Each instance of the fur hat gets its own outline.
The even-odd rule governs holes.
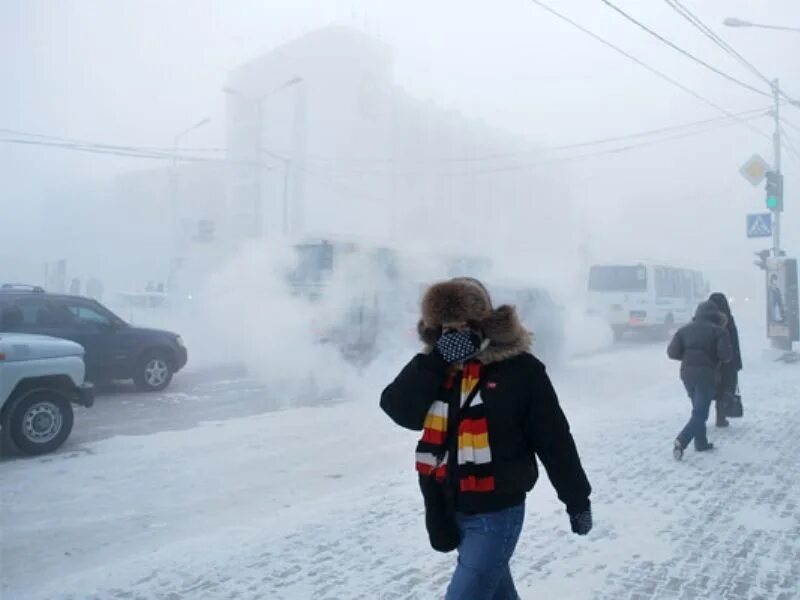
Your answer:
[[[479,322],[486,318],[492,311],[491,299],[485,287],[477,280],[466,278],[460,278],[438,283],[430,287],[424,295],[421,308],[422,314],[422,320],[426,328],[437,328],[446,323],[459,322]]]
[[[493,309],[490,295],[485,286],[476,279],[463,277],[435,284],[429,288],[423,297],[421,305],[421,318],[418,324],[418,334],[429,352],[433,348],[442,332],[442,327],[445,323],[458,322],[465,322],[480,330],[489,342],[489,346],[477,357],[485,363],[497,362],[529,350],[532,342],[532,334],[523,327],[518,318],[515,307],[506,305]]]

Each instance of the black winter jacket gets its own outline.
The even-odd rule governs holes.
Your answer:
[[[733,352],[733,357],[731,361],[723,365],[722,369],[723,373],[723,379],[735,379],[737,373],[743,369],[738,329],[731,311],[727,297],[721,293],[714,293],[709,298],[726,317],[725,327],[730,336]]]
[[[494,492],[477,495],[457,495],[456,505],[458,510],[469,513],[491,512],[520,504],[539,478],[535,455],[541,460],[558,495],[571,515],[588,509],[591,488],[582,466],[567,420],[561,409],[555,392],[543,364],[528,352],[484,366],[480,393],[485,406],[492,457],[497,485]],[[459,386],[449,392],[443,388],[449,367],[436,352],[416,355],[383,393],[380,402],[381,408],[398,424],[411,430],[422,430],[426,414],[435,399],[450,401],[451,411],[458,401],[451,401]]]
[[[723,317],[713,302],[703,302],[698,308],[693,322],[681,328],[675,335],[668,348],[668,358],[681,361],[681,378],[688,383],[706,382],[710,384],[718,384],[721,364],[730,362],[734,356],[729,333],[722,327]]]

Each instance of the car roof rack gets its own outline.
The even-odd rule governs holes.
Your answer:
[[[45,289],[40,286],[25,284],[5,283],[0,285],[0,293],[5,292],[25,292],[41,294],[45,293]]]

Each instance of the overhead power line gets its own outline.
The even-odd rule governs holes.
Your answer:
[[[552,156],[535,161],[531,161],[495,167],[475,168],[468,170],[422,170],[414,171],[390,169],[374,170],[376,169],[341,167],[316,164],[313,169],[327,171],[327,173],[356,176],[420,177],[445,177],[476,176],[509,172],[517,172],[531,170],[555,164],[623,153],[670,141],[701,135],[722,128],[737,125],[741,119],[727,120],[702,129],[686,131],[673,135],[585,153],[562,156]],[[766,113],[751,115],[747,121],[762,117]]]
[[[800,164],[800,153],[794,143],[792,138],[783,127],[781,127],[782,139],[786,148],[796,161]]]
[[[735,118],[734,114],[662,72],[656,69],[630,53],[622,49],[550,7],[541,0],[530,0],[535,4],[576,28],[597,41],[611,48],[622,55],[678,88],[717,110],[730,117]],[[742,121],[746,126],[759,135],[768,139],[772,139],[769,135],[757,129]]]
[[[352,169],[319,165],[315,167],[352,175],[435,176],[467,176],[526,170],[542,165],[620,153],[672,140],[695,136],[740,123],[754,120],[768,114],[768,109],[761,108],[738,113],[734,118],[720,117],[629,134],[546,148],[540,152],[561,151],[636,140],[668,133],[677,133],[677,135],[658,137],[654,139],[583,154],[551,157],[532,162],[462,171],[399,171],[395,169],[377,170]],[[234,164],[270,166],[251,160],[235,161],[159,151],[151,148],[97,143],[81,140],[31,133],[10,129],[0,129],[1,133],[40,139],[26,139],[15,137],[0,138],[1,143],[51,147],[88,153],[160,160],[178,159],[191,162],[226,162]],[[289,154],[265,149],[264,154],[275,161],[285,162],[294,158]],[[320,161],[321,157],[304,154],[303,159]],[[507,158],[522,158],[528,155],[508,153]],[[325,160],[336,160],[327,156]],[[209,149],[215,151],[225,149]]]
[[[8,137],[0,138],[0,143],[57,148],[86,153],[157,160],[169,160],[178,159],[185,162],[225,162],[233,164],[252,165],[257,164],[253,161],[233,161],[205,157],[141,147],[107,144],[20,131],[12,129],[0,129],[0,133],[17,137]]]
[[[667,4],[713,41],[717,45],[736,59],[763,81],[772,87],[775,82],[771,79],[749,61],[730,44],[715,32],[678,0],[664,0]],[[787,94],[784,90],[780,90],[778,94],[795,107],[800,107],[800,103]]]
[[[800,132],[800,126],[796,125],[790,121],[786,120],[785,118],[781,117],[781,122],[785,125],[799,132]]]
[[[621,9],[608,0],[601,0],[601,1],[632,23],[636,25],[660,41],[678,52],[731,82],[763,96],[771,97],[771,94],[750,85],[709,64],[656,32]]]
[[[77,144],[66,142],[12,138],[0,138],[1,143],[17,144],[22,145],[51,147],[89,153],[121,156],[139,158],[158,159],[162,160],[171,157],[166,157],[160,154],[130,150],[106,148],[95,146]],[[187,160],[196,160],[207,162],[208,159],[197,158],[193,157],[181,157]]]
[[[535,156],[550,152],[555,152],[607,144],[615,142],[638,139],[671,132],[694,128],[703,125],[731,121],[732,117],[720,116],[681,124],[637,132],[573,143],[538,148],[525,151],[501,152],[470,156],[430,157],[409,158],[389,157],[350,157],[323,155],[313,153],[305,154],[304,158],[314,161],[370,165],[371,164],[401,164],[420,165],[434,163],[464,163],[487,162],[504,159],[522,158]],[[770,107],[764,107],[740,112],[735,114],[736,118],[760,116],[768,114]],[[272,149],[268,150],[283,160],[291,158],[291,151]]]
[[[670,7],[683,17],[717,45],[744,65],[761,80],[771,86],[772,82],[770,79],[751,63],[726,41],[709,27],[678,0],[664,0]]]
[[[637,132],[579,142],[553,146],[524,152],[508,152],[488,154],[477,156],[445,157],[427,157],[416,159],[401,159],[396,157],[374,158],[356,158],[325,156],[311,153],[302,156],[306,160],[326,162],[337,162],[345,164],[392,164],[469,163],[502,159],[523,158],[550,152],[558,152],[656,136],[661,134],[693,129],[704,126],[731,121],[732,117],[723,116]],[[232,162],[236,164],[256,164],[252,161],[228,161],[198,156],[194,153],[226,153],[227,149],[218,147],[202,148],[186,147],[174,152],[174,148],[148,146],[140,147],[127,145],[107,144],[67,137],[47,135],[0,127],[0,134],[17,136],[12,138],[0,138],[0,142],[5,143],[53,147],[90,153],[152,159],[178,159],[197,162]],[[747,117],[753,118],[768,114],[769,106],[735,113],[736,120]],[[291,152],[286,150],[264,149],[265,154],[273,159],[284,161],[293,159]],[[714,129],[705,128],[700,133]]]

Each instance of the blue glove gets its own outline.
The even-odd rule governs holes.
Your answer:
[[[570,516],[570,521],[572,532],[581,536],[586,535],[591,531],[593,524],[591,509],[587,509],[585,510]]]
[[[442,334],[437,341],[436,345],[436,349],[446,362],[451,364],[465,361],[475,356],[481,350],[481,340],[479,335],[472,331],[468,330],[461,330],[459,331],[449,331]]]

